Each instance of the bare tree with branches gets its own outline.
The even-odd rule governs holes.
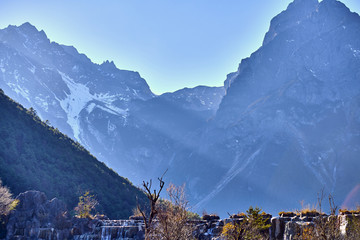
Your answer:
[[[167,189],[169,200],[161,200],[158,204],[158,209],[157,222],[154,227],[152,234],[151,239],[156,240],[188,240],[195,239],[193,233],[195,229],[193,224],[191,223],[188,200],[186,199],[185,190],[185,185],[179,186],[172,184],[171,183]]]
[[[295,237],[294,239],[325,240],[343,240],[344,236],[341,235],[340,228],[341,223],[339,217],[336,215],[338,207],[335,204],[333,196],[329,194],[328,198],[330,210],[330,215],[325,215],[322,211],[322,203],[325,197],[324,192],[324,188],[318,193],[317,202],[317,206],[319,210],[319,216],[315,217],[312,224],[307,226],[300,230],[300,236]]]
[[[165,172],[162,176],[162,177],[158,178],[159,182],[159,190],[157,191],[156,189],[152,189],[152,179],[148,182],[143,181],[142,185],[144,189],[144,191],[146,195],[149,200],[150,205],[150,209],[148,214],[145,213],[145,209],[144,211],[138,203],[137,208],[137,209],[140,213],[144,221],[145,227],[145,240],[150,240],[150,234],[153,226],[153,221],[158,213],[157,207],[157,203],[159,199],[160,195],[165,183],[163,180],[163,176],[165,175],[166,171]]]
[[[321,215],[314,220],[315,226],[315,232],[318,239],[327,240],[335,240],[344,238],[341,234],[340,229],[340,220],[336,214],[337,212],[338,207],[335,205],[333,195],[329,194],[328,198],[330,210],[330,215],[328,216],[323,216]],[[322,202],[324,198],[324,190],[322,189],[320,193],[318,195],[318,202],[320,213],[322,213]]]

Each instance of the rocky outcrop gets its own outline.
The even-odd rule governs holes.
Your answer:
[[[87,218],[78,218],[74,217],[70,220],[64,203],[55,198],[49,201],[43,193],[36,191],[29,191],[20,194],[17,198],[20,202],[16,210],[11,212],[7,226],[7,235],[6,239],[34,239],[59,240],[68,239],[81,240],[85,239],[90,240],[109,239],[128,240],[144,240],[144,225],[143,221],[138,219],[122,220],[110,220],[104,216],[97,216],[93,219]],[[270,239],[275,240],[285,239],[290,240],[301,231],[304,226],[315,225],[315,218],[327,216],[305,216],[277,217],[271,218],[271,214],[266,216],[271,224],[269,231]],[[227,219],[221,219],[217,216],[211,215],[207,215],[201,220],[195,220],[190,223],[195,226],[194,235],[196,239],[203,240],[218,240],[222,239],[221,234],[224,226],[228,223],[239,222],[243,221],[243,216],[239,215],[234,215]],[[360,218],[360,215],[353,214],[349,217],[348,215],[340,215],[341,229],[342,234],[346,233],[347,226],[349,219]]]
[[[57,199],[48,200],[44,193],[37,191],[28,191],[18,195],[19,204],[16,209],[11,212],[9,218],[7,225],[7,232],[6,239],[46,239],[52,240],[75,239],[118,239],[137,240],[144,239],[143,222],[139,220],[110,220],[105,216],[95,216],[95,218],[78,218],[74,217],[70,219],[65,204],[61,201]]]
[[[6,239],[53,239],[56,235],[56,239],[68,239],[70,236],[70,229],[72,225],[68,218],[65,204],[61,201],[55,198],[49,201],[44,193],[36,191],[28,191],[17,196],[19,204],[15,210],[11,212],[7,226],[7,235]]]

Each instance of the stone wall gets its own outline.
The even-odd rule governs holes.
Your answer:
[[[66,213],[65,205],[57,199],[47,200],[45,194],[37,191],[29,191],[21,194],[16,198],[20,200],[19,206],[15,210],[11,212],[7,226],[7,235],[6,239],[33,239],[56,240],[70,239],[79,240],[98,240],[102,239],[107,240],[113,239],[124,240],[144,240],[144,225],[143,221],[138,219],[122,220],[110,220],[105,217],[98,217],[91,219],[70,218]],[[315,217],[303,216],[283,217],[274,217],[268,216],[271,224],[269,231],[270,235],[270,239],[275,240],[279,239],[292,240],[302,227],[313,224]],[[196,226],[194,234],[198,240],[221,240],[221,233],[224,225],[233,221],[242,221],[241,216],[230,219],[220,219],[216,217],[209,216],[202,220],[191,222]],[[341,224],[341,229],[344,235],[348,217],[345,215],[340,215]],[[352,216],[360,219],[360,215]]]

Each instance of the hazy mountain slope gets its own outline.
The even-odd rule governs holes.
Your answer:
[[[184,131],[190,132],[204,123],[204,121],[215,113],[223,95],[222,88],[199,87],[166,94],[156,97],[150,90],[147,84],[138,73],[117,69],[113,62],[107,61],[100,65],[95,64],[83,54],[79,54],[74,47],[61,45],[49,41],[43,31],[39,31],[28,22],[19,27],[11,26],[0,31],[0,85],[8,95],[28,107],[34,107],[42,119],[48,119],[52,125],[56,127],[85,146],[96,156],[120,173],[139,183],[145,179],[157,176],[160,163],[166,165],[173,154],[175,145],[180,145],[179,136],[183,139]],[[167,114],[167,109],[173,113]],[[155,101],[146,101],[151,99]]]
[[[217,110],[224,95],[225,95],[225,91],[223,87],[216,87],[198,86],[194,88],[186,88],[176,91],[172,93],[165,93],[158,97],[173,103],[175,105],[179,106],[184,109],[193,110],[197,112],[206,118],[212,117]]]
[[[33,189],[45,192],[50,198],[55,197],[62,199],[67,203],[69,211],[77,205],[79,196],[88,191],[95,195],[100,204],[98,210],[113,218],[125,218],[132,214],[132,210],[136,205],[136,195],[142,203],[145,199],[144,194],[139,189],[97,160],[84,148],[57,130],[47,125],[38,118],[35,113],[27,110],[9,98],[0,89],[0,107],[1,111],[0,124],[0,176],[4,183],[9,186],[14,194]]]
[[[120,70],[115,67],[114,63],[107,61],[100,65],[94,64],[84,54],[79,54],[74,47],[64,46],[49,41],[43,31],[39,31],[28,22],[19,27],[11,26],[0,31],[0,67],[1,71],[0,80],[0,85],[7,94],[28,107],[32,106],[37,110],[42,119],[48,119],[55,126],[59,128],[67,134],[91,149],[101,149],[101,153],[95,152],[93,153],[100,156],[105,151],[102,146],[107,146],[108,142],[102,142],[97,133],[102,126],[91,125],[93,131],[88,132],[82,130],[89,125],[87,121],[93,110],[100,110],[105,118],[114,117],[122,119],[121,124],[125,124],[128,113],[129,102],[133,99],[148,99],[154,97],[147,84],[136,72]],[[101,121],[111,131],[111,120]]]
[[[202,147],[213,155],[217,154],[219,164],[228,164],[229,171],[219,179],[213,191],[198,205],[219,208],[223,204],[233,208],[237,205],[224,199],[235,198],[239,199],[238,203],[243,205],[256,204],[270,209],[291,208],[297,207],[300,200],[314,202],[318,191],[324,186],[327,192],[333,193],[339,204],[360,180],[359,176],[354,169],[359,169],[360,131],[359,105],[360,89],[360,16],[352,12],[341,3],[333,0],[325,0],[319,3],[315,0],[295,0],[288,8],[273,19],[264,40],[263,46],[248,58],[242,61],[237,72],[230,75],[225,83],[228,88],[217,112],[215,120],[202,137]]]

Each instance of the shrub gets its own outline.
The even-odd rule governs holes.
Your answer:
[[[157,217],[158,222],[157,223],[152,231],[151,238],[149,239],[160,240],[187,240],[194,239],[193,235],[194,227],[189,220],[191,220],[190,218],[188,202],[185,195],[185,186],[175,186],[174,184],[170,184],[167,190],[170,201],[166,200],[160,201],[157,207],[158,212]]]
[[[201,216],[200,218],[199,214],[196,213],[191,211],[187,211],[188,219],[191,220],[201,220]]]
[[[360,209],[354,210],[341,209],[340,208],[339,213],[343,215],[347,215],[360,214]]]
[[[97,204],[98,206],[98,202],[95,198],[94,195],[90,195],[90,193],[88,190],[86,193],[79,197],[79,201],[77,207],[76,205],[75,210],[77,217],[82,218],[90,218],[92,217],[91,213],[95,208]]]
[[[300,212],[301,215],[303,216],[307,216],[312,217],[319,216],[322,214],[316,209],[302,209]]]
[[[2,186],[2,182],[0,179],[0,216],[4,216],[8,215],[11,210],[12,210],[18,205],[19,201],[15,199],[14,200],[10,191],[6,186]]]
[[[222,235],[225,239],[234,240],[246,240],[267,239],[269,238],[269,234],[268,230],[270,227],[269,221],[268,214],[264,214],[260,213],[261,209],[257,207],[256,208],[250,207],[247,211],[246,216],[240,221],[233,220],[232,222],[226,224],[223,229]]]
[[[360,219],[359,217],[355,217],[352,213],[352,216],[347,216],[348,220],[347,219],[348,223],[346,229],[346,239],[360,239]]]
[[[313,220],[313,225],[309,225],[299,230],[300,234],[293,239],[326,240],[340,240],[344,239],[340,231],[340,224],[341,226],[340,218],[336,214],[337,210],[337,206],[335,206],[333,197],[330,195],[328,196],[330,211],[330,215],[327,215],[322,212],[322,203],[324,198],[324,194],[323,189],[318,195],[318,203],[317,201],[318,210],[314,209],[309,211],[305,209],[304,213],[316,214],[316,216]]]

